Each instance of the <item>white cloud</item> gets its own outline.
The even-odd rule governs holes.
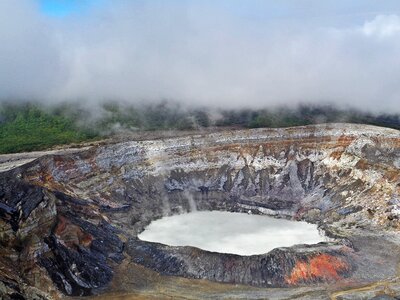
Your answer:
[[[78,16],[56,19],[45,17],[29,0],[13,1],[0,1],[0,98],[40,98],[49,100],[82,98],[94,101],[111,98],[129,101],[156,101],[167,98],[191,104],[225,107],[255,107],[285,104],[333,102],[339,105],[350,105],[364,109],[399,112],[400,44],[398,37],[399,19],[398,15],[384,15],[372,16],[364,23],[328,28],[317,23],[305,24],[302,19],[265,20],[244,18],[209,4],[199,6],[198,2],[130,1],[113,1],[112,5],[97,10],[84,18]]]
[[[396,15],[378,15],[371,21],[365,23],[362,29],[365,35],[369,36],[388,37],[395,35],[400,33],[400,17]]]

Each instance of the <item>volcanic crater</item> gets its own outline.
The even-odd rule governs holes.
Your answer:
[[[6,299],[58,299],[67,296],[88,296],[98,294],[126,293],[143,298],[161,294],[166,297],[189,296],[196,298],[257,298],[264,297],[308,299],[351,299],[352,294],[371,295],[396,293],[400,288],[397,283],[400,245],[399,233],[400,201],[400,131],[365,125],[343,124],[324,124],[282,129],[254,129],[229,131],[136,141],[127,141],[92,147],[77,153],[43,156],[31,162],[0,174],[0,218],[1,226],[0,291]],[[191,211],[189,197],[200,211],[218,211],[243,212],[317,224],[332,240],[316,244],[277,248],[265,254],[245,256],[207,251],[193,247],[177,247],[141,240],[137,237],[149,223],[162,217]]]

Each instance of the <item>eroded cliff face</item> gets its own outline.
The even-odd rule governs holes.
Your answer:
[[[158,274],[261,287],[281,287],[314,286],[325,283],[336,286],[360,285],[397,276],[398,234],[400,211],[400,131],[363,125],[331,124],[283,129],[263,129],[232,131],[184,137],[121,143],[105,146],[97,146],[78,153],[45,156],[25,165],[0,175],[0,208],[1,228],[0,291],[9,297],[16,295],[30,299],[30,294],[56,298],[65,295],[88,295],[115,288],[112,282],[124,275],[121,266],[129,262],[139,271],[142,267]],[[276,249],[263,255],[243,256],[213,253],[190,247],[174,247],[141,241],[136,237],[150,221],[163,216],[189,211],[192,199],[200,210],[218,210],[241,211],[307,221],[318,224],[333,238],[332,242]],[[143,288],[154,286],[154,277],[141,278]],[[134,292],[137,286],[126,283],[124,290]]]

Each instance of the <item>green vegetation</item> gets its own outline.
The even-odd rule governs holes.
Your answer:
[[[184,108],[175,103],[165,102],[148,105],[133,105],[114,102],[107,102],[90,109],[71,103],[52,106],[46,106],[35,103],[13,104],[7,103],[0,104],[0,153],[8,153],[46,149],[55,145],[84,142],[129,131],[168,130],[191,130],[207,127],[224,126],[244,128],[271,127],[286,127],[322,123],[341,122],[369,124],[400,129],[400,120],[399,115],[375,115],[354,110],[339,109],[331,106],[319,106],[303,105],[296,108],[285,108],[253,110],[249,109],[237,110],[224,110],[192,109]]]
[[[55,111],[47,111],[42,107],[33,104],[17,105],[4,104],[0,108],[0,153],[11,153],[15,152],[39,150],[48,148],[54,145],[80,142],[92,139],[96,137],[95,133],[77,126],[72,118],[63,115]]]
[[[178,105],[164,102],[154,105],[145,105],[137,107],[111,102],[103,104],[91,111],[76,104],[61,104],[49,107],[35,103],[28,103],[16,104],[6,103],[0,104],[0,153],[11,153],[27,151],[42,150],[57,145],[87,141],[97,139],[126,131],[141,130],[187,130],[194,129],[200,126],[209,126],[208,114],[203,111],[196,111],[191,112],[181,109]]]

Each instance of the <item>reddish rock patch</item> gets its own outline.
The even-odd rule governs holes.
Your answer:
[[[66,246],[71,247],[81,245],[85,247],[89,247],[93,239],[93,237],[89,234],[84,231],[78,226],[69,222],[70,221],[63,216],[59,216],[57,225],[54,231],[55,235],[61,240],[63,241]]]
[[[293,285],[305,282],[316,281],[314,280],[331,281],[336,281],[341,279],[341,272],[349,271],[350,267],[348,263],[337,257],[331,255],[325,254],[320,254],[307,261],[298,261],[292,270],[290,275],[285,278],[286,282]]]

